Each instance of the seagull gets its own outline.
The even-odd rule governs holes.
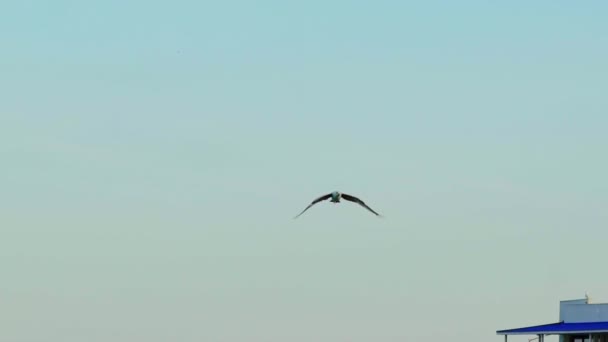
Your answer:
[[[298,217],[315,204],[322,201],[326,200],[330,198],[332,203],[340,203],[340,198],[348,201],[357,203],[373,213],[377,216],[382,216],[377,213],[368,206],[361,200],[357,197],[336,191],[335,191],[328,194],[321,196],[316,199],[312,201],[312,203],[305,208],[301,213],[294,217],[294,219]]]

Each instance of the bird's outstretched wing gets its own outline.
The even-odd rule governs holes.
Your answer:
[[[321,201],[325,200],[331,197],[331,193],[324,195],[319,197],[316,199],[304,209],[301,213],[294,217],[294,219],[300,216],[301,215],[312,206],[317,203]]]
[[[342,193],[342,198],[348,201],[354,202],[359,204],[367,209],[373,213],[378,216],[382,216],[381,215],[377,213],[364,203],[363,201],[356,197],[346,194]]]

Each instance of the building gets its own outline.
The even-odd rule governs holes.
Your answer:
[[[497,331],[498,336],[503,334],[506,342],[509,335],[536,335],[539,342],[544,342],[544,337],[548,335],[559,335],[559,342],[608,342],[608,303],[591,303],[589,297],[583,299],[560,301],[559,322],[555,323],[534,326]]]

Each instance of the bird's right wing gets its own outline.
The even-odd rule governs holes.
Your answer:
[[[301,213],[294,217],[294,219],[298,217],[315,204],[319,202],[327,199],[331,197],[331,193],[325,195],[323,195],[312,201],[312,203],[307,206]]]
[[[368,210],[373,213],[377,216],[381,217],[381,215],[376,212],[367,205],[360,199],[354,196],[342,193],[342,198],[349,201],[357,203],[364,207]]]

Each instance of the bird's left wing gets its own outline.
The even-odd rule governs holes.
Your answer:
[[[358,198],[351,195],[346,194],[342,193],[342,198],[348,201],[354,202],[359,204],[367,209],[373,213],[378,216],[382,216],[376,212],[368,206],[361,200]]]
[[[294,219],[300,216],[301,215],[312,206],[317,203],[321,201],[325,200],[331,197],[331,193],[325,195],[323,195],[312,201],[312,203],[307,206],[301,213],[294,217]]]

